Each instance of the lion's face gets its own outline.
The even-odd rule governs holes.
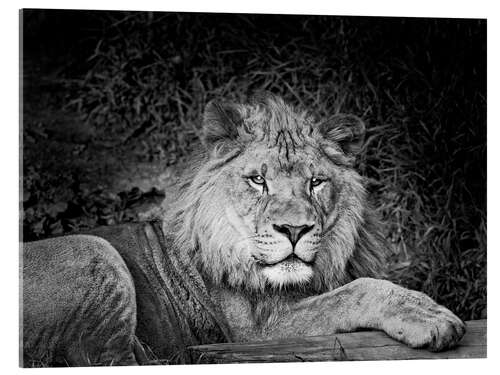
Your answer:
[[[306,113],[297,111],[277,98],[268,97],[257,104],[232,106],[209,104],[205,114],[205,137],[211,151],[208,161],[202,165],[184,196],[183,241],[190,241],[192,247],[197,249],[193,256],[202,268],[217,282],[226,281],[232,285],[254,288],[291,286],[299,284],[320,286],[328,283],[328,273],[341,273],[356,241],[356,227],[361,219],[364,202],[364,190],[360,182],[360,177],[351,166],[353,150],[364,127],[359,119],[352,116],[337,116],[324,123],[316,123]]]
[[[313,277],[315,258],[321,246],[325,227],[329,214],[334,210],[336,198],[339,192],[338,172],[333,164],[317,150],[312,138],[310,144],[305,143],[300,145],[296,142],[294,151],[290,145],[287,158],[284,145],[270,147],[267,142],[256,142],[248,147],[246,151],[229,165],[225,173],[227,180],[225,187],[228,199],[227,210],[232,218],[231,222],[241,235],[241,245],[239,251],[247,252],[248,260],[255,262],[258,272],[272,285],[282,285],[307,282]],[[293,142],[290,138],[282,142]]]

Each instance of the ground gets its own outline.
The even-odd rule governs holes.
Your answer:
[[[366,179],[374,206],[387,224],[385,231],[392,245],[391,280],[425,292],[467,320],[485,317],[486,307],[486,22],[479,20],[419,19],[348,17],[273,16],[56,11],[24,11],[22,162],[22,223],[24,240],[32,240],[102,225],[148,218],[164,197],[163,189],[175,179],[175,168],[199,145],[200,117],[206,101],[216,97],[239,99],[256,90],[270,90],[323,116],[341,111],[358,115],[367,122],[368,140],[356,165]]]

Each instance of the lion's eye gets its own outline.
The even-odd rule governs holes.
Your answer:
[[[317,178],[313,177],[310,182],[311,186],[312,187],[316,187],[320,185],[324,182],[324,180]]]
[[[265,180],[262,176],[258,175],[254,176],[249,177],[249,179],[254,183],[258,185],[263,185],[265,184]]]

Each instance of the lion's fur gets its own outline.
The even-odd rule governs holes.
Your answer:
[[[305,111],[297,110],[279,98],[271,95],[265,95],[252,100],[248,103],[235,105],[218,104],[208,105],[204,120],[204,139],[208,151],[197,155],[190,167],[178,184],[178,194],[174,207],[168,207],[165,211],[170,212],[164,222],[164,230],[175,238],[176,245],[188,254],[214,283],[251,290],[264,290],[267,285],[257,274],[255,264],[243,261],[237,248],[242,240],[235,213],[227,194],[228,188],[225,173],[227,166],[241,155],[254,142],[267,141],[270,147],[277,147],[296,148],[299,153],[300,142],[316,141],[319,146],[318,152],[322,152],[339,165],[338,172],[343,184],[339,199],[328,218],[329,232],[316,259],[314,280],[305,287],[315,293],[332,290],[358,277],[378,277],[383,275],[384,258],[386,249],[378,221],[367,202],[366,194],[361,177],[351,168],[353,155],[339,152],[344,135],[339,127],[331,128],[328,140],[320,131],[326,121],[317,121]],[[278,146],[272,143],[281,134],[289,134],[290,138]]]
[[[134,283],[128,269],[120,255],[108,242],[101,238],[87,235],[72,235],[23,244],[23,305],[23,330],[22,341],[24,356],[23,361],[25,366],[33,365],[41,361],[48,365],[59,362],[74,365],[108,364],[117,363],[125,364],[136,362],[132,353],[133,340],[136,323],[136,307]]]

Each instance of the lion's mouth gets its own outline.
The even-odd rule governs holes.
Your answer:
[[[298,284],[303,284],[308,282],[312,279],[314,272],[314,267],[311,265],[311,261],[306,261],[299,256],[293,253],[276,262],[259,262],[260,267],[260,271],[263,277],[272,285],[280,287],[285,285]]]
[[[300,264],[302,263],[308,265],[312,265],[314,261],[307,261],[301,258],[294,253],[292,253],[285,258],[275,262],[265,262],[259,263],[264,267],[269,267],[274,266],[278,264],[289,265]]]

